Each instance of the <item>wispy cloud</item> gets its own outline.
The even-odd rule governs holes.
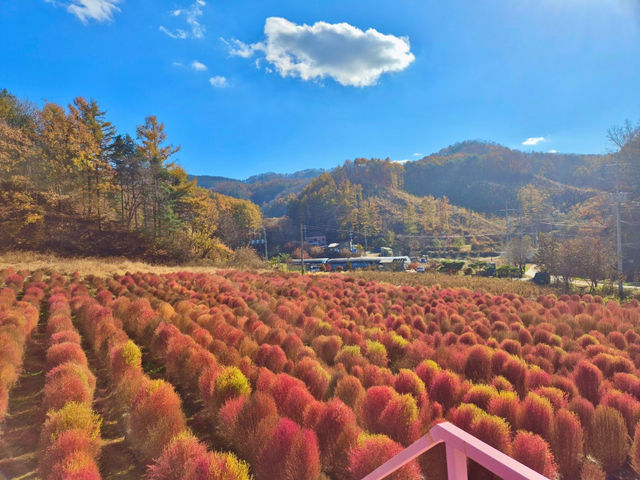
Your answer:
[[[424,154],[422,153],[416,153],[418,152],[412,154],[414,155],[412,156],[417,157],[424,157]]]
[[[522,145],[527,146],[535,146],[545,141],[545,137],[540,136],[542,137],[531,137],[522,142]]]
[[[248,44],[234,38],[230,40],[227,40],[221,37],[220,36],[220,40],[227,45],[229,54],[233,56],[238,56],[244,58],[249,58],[254,55],[255,52],[264,50],[264,46],[262,43]]]
[[[70,13],[77,17],[83,24],[87,24],[90,20],[94,20],[98,22],[103,22],[112,21],[115,13],[120,11],[120,8],[117,6],[121,0],[74,0],[68,1],[44,0],[48,3],[50,3],[56,7],[63,6]]]
[[[325,22],[318,22],[312,25],[298,25],[283,18],[270,17],[266,19],[264,30],[265,36],[264,42],[248,44],[235,39],[227,42],[230,55],[248,58],[261,51],[265,58],[282,77],[297,77],[306,81],[330,77],[342,85],[362,87],[374,85],[382,74],[403,71],[416,59],[411,52],[408,38],[381,33],[372,28],[363,31],[347,23],[330,24]]]
[[[218,88],[225,88],[229,86],[227,79],[223,76],[214,76],[209,78],[209,82],[213,87]]]
[[[207,3],[203,0],[195,0],[193,4],[186,8],[176,9],[170,12],[171,17],[183,17],[186,24],[186,28],[177,28],[170,30],[162,24],[158,29],[170,37],[176,39],[185,39],[191,37],[196,39],[200,39],[204,38],[206,29],[205,26],[200,23],[200,18],[204,13],[203,8]]]
[[[550,150],[547,152],[553,154],[558,153],[558,151],[554,149]]]
[[[392,163],[404,164],[410,161],[409,159],[402,159],[398,160],[392,160]]]
[[[191,68],[195,71],[203,71],[207,70],[207,66],[204,64],[196,60],[194,60],[191,64]]]

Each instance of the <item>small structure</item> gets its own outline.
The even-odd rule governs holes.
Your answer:
[[[400,257],[361,257],[339,258],[314,258],[304,259],[304,265],[310,271],[329,270],[327,271],[366,269],[372,268],[380,270],[391,271],[405,271],[410,262],[410,257],[402,256]],[[297,267],[301,265],[301,259],[292,259],[291,264]]]
[[[307,236],[305,242],[306,243],[311,246],[319,246],[323,247],[327,245],[326,235],[316,235],[314,236]]]

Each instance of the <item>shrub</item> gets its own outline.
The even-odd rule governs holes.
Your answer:
[[[87,360],[84,352],[81,346],[76,343],[70,342],[64,342],[62,343],[53,345],[48,348],[46,355],[46,369],[50,370],[59,365],[66,362],[71,362],[87,367]]]
[[[472,420],[470,428],[471,434],[484,442],[508,455],[511,453],[511,431],[508,423],[502,418],[482,412],[476,415]]]
[[[350,375],[344,375],[337,383],[334,393],[335,396],[341,400],[352,409],[356,410],[365,396],[366,392],[359,379]]]
[[[249,396],[251,393],[251,387],[249,381],[237,367],[227,367],[216,377],[215,384],[215,400],[217,405],[221,405],[230,398],[241,396]]]
[[[573,376],[574,381],[581,395],[590,401],[594,404],[597,404],[599,400],[599,388],[602,381],[602,373],[598,367],[585,360],[581,360],[575,368]]]
[[[255,466],[258,480],[278,479],[289,480],[316,480],[320,473],[320,465],[317,440],[315,434],[309,430],[305,430],[288,418],[282,418],[275,426],[269,438],[268,445],[262,452]]]
[[[388,386],[374,386],[367,390],[360,408],[360,421],[364,428],[370,432],[379,433],[379,422],[381,414],[389,402],[398,395],[396,391]]]
[[[599,464],[591,460],[587,459],[583,462],[582,468],[580,474],[580,480],[606,480],[606,475]]]
[[[54,465],[46,480],[100,480],[101,478],[95,459],[86,453],[81,451],[77,451],[70,454],[64,461]]]
[[[601,463],[604,470],[608,473],[614,473],[625,463],[630,446],[630,441],[624,419],[618,411],[611,407],[600,405],[595,409],[593,425],[593,429],[589,438],[589,446],[588,451]]]
[[[520,402],[516,393],[508,391],[500,391],[498,395],[490,399],[486,409],[488,413],[501,417],[507,420],[512,427],[516,429],[518,422],[518,415]]]
[[[434,400],[441,404],[446,411],[458,401],[458,393],[460,386],[460,380],[455,374],[447,370],[444,370],[437,373],[434,379],[429,393],[433,401]]]
[[[81,429],[75,428],[60,432],[55,440],[49,444],[41,455],[39,465],[39,472],[42,478],[50,478],[52,470],[60,468],[60,464],[64,464],[74,452],[82,452],[86,454],[91,458],[96,458],[100,451],[100,444],[97,439],[91,437],[91,433]]]
[[[352,410],[339,400],[334,398],[328,401],[319,416],[315,429],[319,445],[322,470],[331,476],[340,478],[346,475],[349,465],[349,452],[356,442],[358,433],[355,416]]]
[[[379,422],[380,433],[385,434],[395,441],[407,446],[418,438],[419,434],[419,425],[418,418],[419,410],[416,401],[413,396],[406,394],[400,394],[390,400],[381,414]]]
[[[494,387],[487,385],[474,385],[464,394],[463,401],[466,403],[471,403],[476,405],[483,410],[487,410],[490,400],[498,396],[498,391]]]
[[[525,430],[537,434],[546,439],[550,439],[553,422],[553,408],[549,400],[534,393],[529,393],[520,405],[518,416],[518,429]]]
[[[142,362],[141,364],[142,355],[140,349],[132,340],[129,340],[113,348],[110,353],[110,368],[111,374],[117,382],[121,379],[127,369],[131,368],[136,369],[141,369]]]
[[[48,446],[56,442],[58,438],[63,432],[71,430],[79,430],[85,432],[97,451],[99,450],[100,440],[100,426],[102,421],[99,415],[95,414],[88,405],[75,402],[68,402],[60,410],[50,410],[47,414],[47,418],[42,428],[40,439],[41,450],[45,451]]]
[[[411,394],[420,407],[425,406],[427,399],[425,386],[423,382],[413,371],[406,369],[401,369],[395,377],[394,387],[397,392],[401,394]]]
[[[43,403],[45,410],[62,408],[64,404],[70,401],[91,405],[95,386],[95,378],[91,372],[85,367],[71,362],[66,362],[56,367],[47,373],[45,383]]]
[[[330,376],[315,359],[304,357],[296,365],[293,374],[304,382],[312,395],[318,400],[322,400],[329,386]]]
[[[469,433],[471,432],[471,426],[475,418],[483,414],[483,411],[475,405],[463,403],[449,410],[449,417],[451,422],[461,429]]]
[[[368,474],[394,456],[401,452],[404,447],[383,435],[363,435],[358,438],[357,444],[350,453],[349,459],[348,480],[360,480]],[[390,480],[420,480],[422,477],[418,465],[412,461],[386,478]]]
[[[257,352],[255,361],[258,366],[263,366],[276,373],[282,372],[287,362],[287,358],[285,352],[277,345],[262,344]]]
[[[164,448],[175,435],[185,430],[186,422],[181,406],[180,398],[175,392],[170,384],[161,380],[153,380],[143,385],[134,397],[128,419],[128,429],[131,441],[141,461],[149,463],[161,454]]]
[[[465,377],[476,383],[486,383],[490,380],[492,371],[491,362],[492,352],[488,347],[481,345],[477,345],[470,348],[467,357],[464,368]]]
[[[559,472],[564,479],[569,479],[578,478],[582,459],[583,447],[584,439],[583,430],[578,417],[575,413],[565,409],[561,409],[556,414],[554,424],[551,444],[555,459],[557,463]]]
[[[416,367],[415,372],[418,376],[424,383],[427,389],[431,389],[432,382],[437,373],[442,370],[437,363],[432,360],[425,360]]]
[[[628,432],[630,436],[634,435],[636,425],[640,417],[640,403],[631,394],[625,393],[615,390],[610,390],[601,397],[601,405],[611,406],[620,412],[625,420]]]
[[[148,467],[147,476],[148,480],[180,480],[186,478],[193,478],[198,464],[203,461],[207,454],[207,450],[205,446],[197,440],[197,438],[187,431],[183,431],[174,437],[164,448],[161,455],[157,458],[153,464]]]
[[[634,470],[637,474],[640,474],[640,423],[636,427],[633,438],[630,454],[631,465]]]
[[[514,438],[512,454],[513,458],[548,478],[552,479],[556,477],[557,468],[548,445],[543,438],[535,434],[524,431],[519,431]]]

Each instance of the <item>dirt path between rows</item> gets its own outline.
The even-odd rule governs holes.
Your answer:
[[[27,341],[25,353],[24,370],[18,382],[10,392],[8,412],[4,425],[0,425],[0,480],[14,479],[18,480],[35,479],[39,478],[37,469],[38,465],[38,448],[40,432],[46,416],[42,408],[43,391],[45,380],[45,357],[46,353],[45,326],[41,318],[36,331]]]

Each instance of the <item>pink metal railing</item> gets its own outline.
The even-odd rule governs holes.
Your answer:
[[[436,425],[424,436],[366,476],[361,480],[381,480],[442,441],[445,445],[448,476],[448,480],[467,480],[467,458],[471,459],[505,480],[549,480],[542,475],[529,468],[450,423],[444,422]]]

